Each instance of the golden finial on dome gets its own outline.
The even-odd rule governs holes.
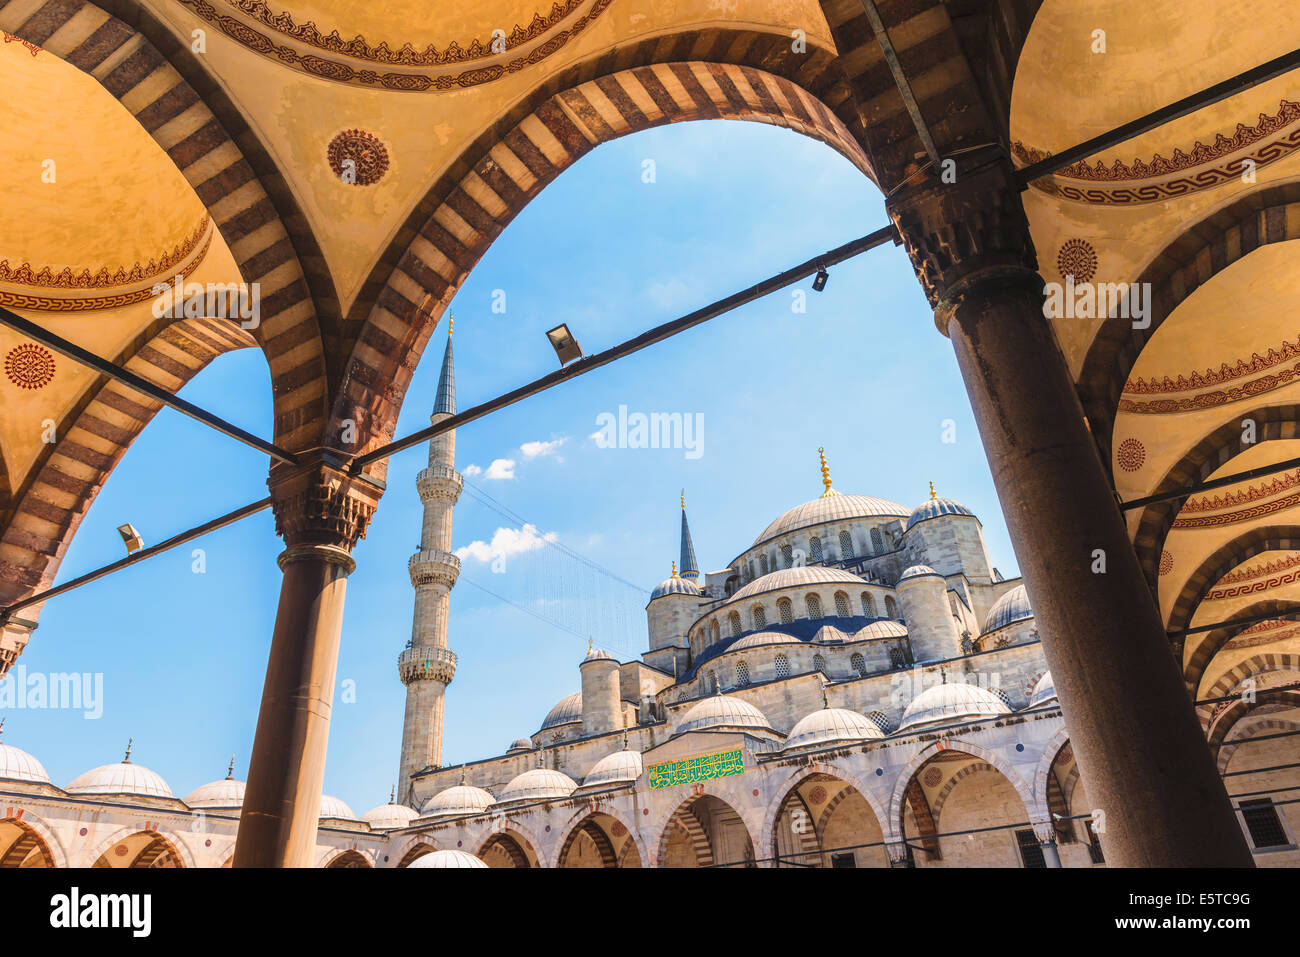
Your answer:
[[[929,481],[930,495],[930,499],[934,501],[937,497],[933,481]]]
[[[824,453],[824,448],[819,448],[820,468],[824,490],[821,496],[822,498],[840,495],[832,487],[832,483],[829,470]]]
[[[232,755],[228,768],[228,772],[226,780],[233,780],[233,771],[235,764],[235,755]]]
[[[450,338],[454,330],[454,313],[449,312],[449,319],[448,334]]]
[[[133,743],[133,737],[129,738],[129,739],[124,758],[122,763],[129,764]]]
[[[589,635],[589,643],[588,656],[590,656],[593,652],[594,639]]]
[[[681,506],[684,511],[685,508],[684,488],[681,493]]]
[[[674,559],[672,562],[672,567],[671,578],[679,578],[677,567]]]

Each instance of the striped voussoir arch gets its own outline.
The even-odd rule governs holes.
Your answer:
[[[594,843],[604,868],[616,868],[619,862],[610,839],[591,815],[570,830],[557,858],[558,866],[564,867],[569,853],[574,843],[580,834],[585,834]]]
[[[1217,759],[1217,769],[1221,775],[1226,771],[1238,746],[1249,743],[1250,739],[1257,735],[1275,732],[1289,732],[1300,731],[1300,722],[1292,720],[1275,718],[1264,718],[1256,721],[1250,721],[1246,727],[1241,726],[1247,722],[1239,722],[1234,730],[1240,729],[1237,733],[1226,739],[1221,743]]]
[[[932,806],[932,815],[936,822],[940,820],[942,807],[952,792],[963,779],[979,772],[993,771],[1001,775],[992,765],[982,761],[977,761],[963,767],[948,779],[937,795]]]
[[[35,44],[98,80],[145,128],[176,165],[207,208],[238,264],[243,282],[260,285],[261,323],[252,333],[266,355],[273,379],[276,443],[294,452],[318,443],[327,410],[323,341],[309,292],[293,243],[270,198],[242,151],[197,92],[142,33],[86,0],[0,0],[0,30]]]
[[[1184,675],[1188,688],[1194,699],[1211,698],[1224,694],[1223,690],[1215,691],[1211,689],[1201,694],[1198,690],[1213,659],[1231,640],[1248,632],[1252,635],[1283,626],[1294,626],[1300,623],[1294,620],[1280,618],[1249,624],[1229,625],[1195,636],[1198,640],[1190,654],[1185,653]],[[1278,614],[1300,611],[1300,602],[1284,599],[1266,599],[1238,607],[1227,615],[1231,618],[1248,618],[1269,614]],[[1198,711],[1204,711],[1203,724],[1213,705],[1198,706]],[[1221,680],[1214,687],[1219,687]]]
[[[696,799],[688,799],[676,809],[666,824],[660,838],[656,861],[656,866],[665,867],[667,849],[674,829],[681,829],[691,847],[699,867],[711,867],[714,863],[713,852],[707,835],[700,821],[692,809]]]
[[[906,809],[910,807],[917,831],[924,848],[930,855],[931,860],[942,860],[942,853],[940,849],[936,819],[928,803],[918,777],[914,774],[905,791],[898,823],[899,834],[906,835]]]
[[[1267,672],[1278,671],[1300,671],[1300,654],[1280,652],[1257,654],[1235,665],[1216,680],[1207,692],[1206,698],[1225,697],[1235,691],[1245,680]]]
[[[1187,229],[1155,257],[1135,281],[1152,285],[1150,325],[1143,329],[1134,329],[1132,320],[1118,316],[1106,320],[1098,330],[1085,360],[1076,386],[1104,462],[1112,462],[1111,441],[1122,392],[1143,349],[1180,304],[1215,275],[1261,246],[1300,238],[1300,183],[1290,183],[1244,194],[1228,206],[1209,215]],[[1225,361],[1235,361],[1236,356],[1224,356]]]
[[[1300,525],[1257,526],[1239,535],[1218,548],[1190,575],[1182,587],[1171,609],[1167,626],[1170,633],[1178,633],[1190,626],[1206,594],[1227,574],[1238,565],[1265,551],[1300,549]]]
[[[0,518],[4,530],[0,540],[0,603],[8,604],[48,587],[79,524],[114,467],[163,404],[101,375],[56,427],[55,442],[44,445],[23,486],[14,495],[10,510]],[[233,350],[257,345],[247,331],[224,319],[187,319],[161,322],[159,329],[142,333],[114,359],[126,369],[174,393],[217,356]],[[36,608],[23,610],[22,617],[34,620]]]
[[[335,412],[336,420],[352,419],[371,448],[388,439],[416,363],[438,318],[476,263],[511,220],[552,180],[597,145],[630,133],[673,122],[720,118],[769,122],[816,138],[843,154],[868,176],[872,175],[865,154],[843,123],[815,96],[789,79],[746,65],[695,61],[655,63],[603,75],[550,95],[514,125],[483,146],[480,158],[456,164],[433,193],[444,195],[397,261],[358,335]]]

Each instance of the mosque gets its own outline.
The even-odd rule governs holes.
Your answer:
[[[415,594],[412,637],[397,663],[407,694],[397,789],[390,801],[359,816],[337,797],[322,796],[315,860],[321,867],[963,867],[1091,867],[1105,864],[1098,835],[1105,825],[1082,785],[1025,587],[992,568],[978,516],[958,502],[935,494],[914,509],[883,498],[836,491],[821,452],[821,495],[780,514],[722,570],[700,570],[682,496],[680,555],[646,604],[649,646],[638,660],[622,662],[591,644],[577,671],[579,689],[561,698],[529,736],[517,738],[499,755],[453,767],[440,767],[444,694],[457,665],[449,645],[450,595],[460,568],[451,546],[452,514],[464,480],[454,466],[454,428],[429,442],[429,466],[415,480],[424,508],[421,546],[408,563]],[[126,756],[57,787],[34,756],[0,742],[0,795],[10,807],[0,827],[0,866],[213,867],[231,863],[245,789],[232,772],[178,799],[161,776]],[[1300,813],[1292,805],[1246,822],[1262,863],[1295,864]],[[448,335],[431,421],[456,414],[453,349]]]

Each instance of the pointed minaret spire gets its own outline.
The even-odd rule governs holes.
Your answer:
[[[686,578],[697,581],[700,573],[688,524],[685,508],[684,488],[681,495],[682,515],[681,519],[680,576]]]
[[[454,324],[454,315],[450,315],[449,319],[448,336],[437,387],[435,403],[433,411],[433,415],[442,414],[454,415],[456,411],[455,382],[452,341],[452,332]]]

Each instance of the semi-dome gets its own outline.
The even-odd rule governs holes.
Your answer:
[[[488,868],[487,864],[477,857],[461,850],[451,849],[433,851],[423,855],[407,866],[411,869],[422,868]]]
[[[764,714],[754,706],[740,699],[720,694],[715,694],[700,701],[687,712],[677,729],[677,733],[708,730],[772,730]]]
[[[98,767],[84,773],[72,781],[65,789],[68,793],[86,794],[121,794],[165,798],[174,798],[173,792],[161,776],[144,766],[130,763],[130,747],[122,762]]]
[[[447,817],[469,815],[482,813],[496,801],[493,795],[485,789],[464,784],[460,784],[443,790],[429,799],[422,808],[421,817]]]
[[[951,499],[943,498],[932,498],[913,510],[908,517],[906,527],[909,531],[917,523],[944,515],[957,515],[974,517],[974,513],[967,507]]]
[[[827,624],[822,626],[817,630],[812,639],[813,643],[826,644],[836,644],[845,642],[851,639],[849,634],[838,627],[834,625]]]
[[[1030,697],[1028,707],[1032,708],[1037,707],[1058,701],[1053,679],[1050,670],[1042,675],[1033,688]]]
[[[680,594],[699,597],[703,595],[702,589],[694,582],[678,576],[674,576],[664,580],[655,587],[651,594],[651,601],[672,594]]]
[[[923,691],[905,709],[898,727],[899,732],[917,730],[924,727],[954,723],[963,720],[1011,713],[1006,704],[990,692],[972,684],[958,682],[935,685]]]
[[[502,789],[497,803],[503,804],[517,801],[554,799],[567,797],[579,786],[571,778],[559,771],[547,768],[535,768],[516,776]]]
[[[507,750],[507,753],[532,750],[533,746],[532,742],[526,738],[518,738],[513,741]]]
[[[387,830],[408,826],[418,815],[415,810],[403,804],[390,803],[369,810],[361,816],[361,820],[367,823],[373,830]]]
[[[861,714],[847,709],[828,708],[808,714],[792,728],[785,743],[786,749],[854,742],[885,737],[881,728]]]
[[[21,749],[0,743],[0,780],[21,781],[50,784],[50,779],[42,764],[34,757]]]
[[[774,571],[755,579],[734,593],[728,603],[740,601],[754,595],[779,589],[826,584],[848,584],[859,586],[867,584],[863,578],[845,570],[817,565],[805,565]]]
[[[771,523],[755,540],[751,547],[755,547],[773,538],[801,528],[832,522],[859,519],[906,518],[910,511],[901,504],[873,496],[832,494],[805,503],[788,510]]]
[[[903,571],[900,577],[899,582],[915,578],[926,576],[942,577],[935,569],[927,565],[922,564],[918,564],[909,567]]]
[[[622,750],[608,755],[597,762],[591,769],[583,780],[583,787],[607,786],[635,781],[642,774],[643,764],[640,752],[629,750]]]
[[[539,730],[543,730],[560,725],[582,720],[582,698],[581,691],[577,691],[561,699],[548,713]]]
[[[356,815],[348,805],[340,799],[329,795],[322,795],[321,799],[319,817],[324,819],[357,820]]]
[[[906,637],[908,633],[907,628],[901,623],[893,619],[883,619],[871,623],[858,630],[853,636],[853,641],[873,640],[877,639]]]
[[[735,641],[726,649],[727,653],[745,650],[763,646],[778,644],[798,644],[802,642],[797,637],[784,633],[772,631],[759,631],[743,637]]]
[[[238,810],[242,808],[245,791],[245,782],[229,778],[202,785],[184,798],[184,803],[194,809],[217,810]]]
[[[990,609],[985,619],[982,633],[986,634],[1000,629],[1016,622],[1032,618],[1033,614],[1024,585],[1019,585],[1005,593]]]

